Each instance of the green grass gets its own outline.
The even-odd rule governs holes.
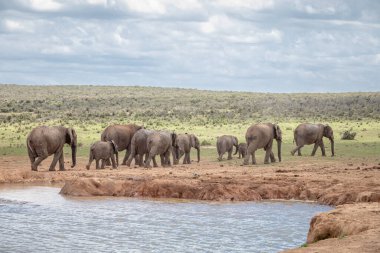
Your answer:
[[[335,136],[335,150],[337,158],[378,157],[380,153],[380,93],[305,94],[276,94],[237,92],[220,92],[183,89],[141,87],[74,86],[32,86],[0,85],[0,97],[6,99],[0,101],[0,156],[15,155],[26,156],[25,139],[32,128],[39,125],[62,125],[75,128],[78,136],[78,155],[87,157],[90,144],[99,139],[102,131],[106,126],[116,123],[137,123],[151,129],[163,129],[174,130],[178,133],[195,133],[202,142],[211,143],[210,147],[202,148],[202,159],[216,160],[216,137],[225,134],[237,135],[240,142],[244,141],[245,130],[252,124],[259,122],[273,122],[279,124],[283,132],[283,161],[297,159],[289,155],[290,151],[293,147],[293,131],[299,123],[305,122],[316,123],[327,123],[332,126]],[[340,140],[341,133],[350,129],[357,133],[355,140]],[[303,147],[302,155],[311,155],[312,145]],[[257,151],[258,162],[263,160],[264,151]],[[331,154],[329,142],[326,138],[325,143],[327,155]],[[319,150],[316,156],[320,156]],[[194,152],[192,159],[196,157]]]

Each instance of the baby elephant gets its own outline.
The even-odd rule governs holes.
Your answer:
[[[241,158],[245,158],[247,150],[247,144],[245,143],[240,143],[238,146],[239,159]]]
[[[112,164],[112,168],[115,169],[117,168],[115,157],[115,156],[118,152],[118,149],[116,145],[113,140],[109,141],[98,141],[93,144],[90,149],[89,161],[86,167],[88,171],[92,162],[95,158],[96,164],[96,169],[99,169],[99,160],[102,160],[101,167],[103,170],[105,166],[105,162],[110,159],[111,159]]]

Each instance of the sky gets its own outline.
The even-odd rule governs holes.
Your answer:
[[[0,83],[54,85],[82,84],[101,85],[132,85],[174,87],[221,90],[267,92],[333,92],[380,91],[380,0],[252,0],[119,0],[5,0],[0,2]]]

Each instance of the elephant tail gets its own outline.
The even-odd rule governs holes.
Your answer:
[[[27,147],[31,154],[33,154],[33,156],[37,157],[37,155],[33,147],[32,148],[32,144],[30,138],[27,138]]]
[[[118,149],[117,146],[113,140],[110,141],[110,142],[113,150],[115,154],[118,153]]]

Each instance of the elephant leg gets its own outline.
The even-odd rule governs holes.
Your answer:
[[[145,164],[145,168],[151,168],[150,163],[151,160],[153,160],[151,159],[155,157],[155,155],[154,151],[150,151],[152,152],[149,152],[148,157],[146,160]]]
[[[326,156],[325,151],[325,149],[323,141],[321,141],[319,145],[321,149],[322,153],[322,156]]]
[[[126,152],[123,160],[122,165],[126,165],[126,161],[127,161],[130,155],[131,151],[130,150],[130,146],[128,146],[126,150]]]
[[[116,161],[114,155],[111,155],[111,161],[113,170],[114,169],[118,168],[117,167]]]
[[[88,164],[86,165],[86,169],[89,170],[92,162],[93,161],[93,157],[90,157]]]
[[[158,167],[158,165],[156,161],[155,157],[154,155],[152,159],[153,161],[153,165],[154,167]]]
[[[59,163],[60,169],[58,170],[63,171],[65,170],[64,165],[64,160],[63,151],[59,159]]]
[[[86,169],[89,170],[92,162],[94,159],[94,157],[92,151],[90,151],[89,160],[88,164],[86,165]]]
[[[28,154],[31,164],[31,165],[35,162],[36,158],[36,157],[32,151],[32,149],[31,151],[28,147]]]
[[[241,159],[241,155],[242,155],[240,151],[237,153],[239,154],[238,158]]]
[[[49,168],[49,171],[55,171],[55,167],[63,152],[62,148],[61,150],[56,152],[54,155],[53,160]]]
[[[99,166],[99,159],[96,159],[96,169],[97,171],[100,167]]]
[[[272,152],[272,149],[270,153],[270,157],[271,163],[277,162],[276,161],[273,151]]]
[[[31,166],[31,168],[33,171],[37,171],[37,167],[38,167],[40,163],[48,157],[47,153],[43,153],[45,154],[42,154],[39,156],[37,158]]]
[[[298,152],[298,156],[302,156],[301,155],[300,149],[305,145],[297,145],[297,147],[291,151],[291,155],[293,155],[297,152]]]
[[[188,164],[188,160],[187,156],[188,158],[188,153],[183,154],[185,155],[183,160],[183,164]]]
[[[105,169],[106,160],[107,161],[111,160],[109,159],[101,159],[101,165],[100,169]]]
[[[188,164],[191,164],[190,153],[189,151],[187,155],[187,160]]]
[[[231,160],[232,159],[232,155],[233,149],[232,147],[229,151],[228,149],[228,158],[226,159]]]
[[[268,147],[264,150],[266,151],[265,155],[264,164],[269,164],[270,153],[272,152],[271,149],[271,147]]]
[[[166,164],[167,166],[171,166],[170,154],[172,153],[170,149],[165,153],[165,158]]]
[[[257,164],[255,155],[255,151],[253,151],[252,156],[252,164],[255,165]]]
[[[312,156],[314,156],[318,147],[319,147],[319,143],[317,141],[314,145],[311,155]]]
[[[161,166],[164,167],[165,165],[165,158],[164,154],[161,154],[160,156],[161,162]]]

